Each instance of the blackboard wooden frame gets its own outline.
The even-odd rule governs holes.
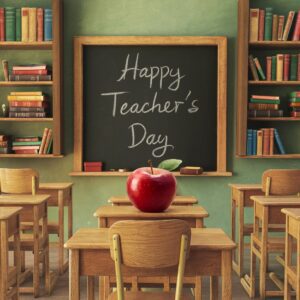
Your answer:
[[[83,130],[84,126],[83,109],[84,100],[83,97],[83,53],[84,47],[93,46],[123,46],[135,45],[142,46],[188,46],[213,46],[217,47],[218,58],[217,95],[217,170],[210,172],[205,172],[200,176],[231,176],[232,172],[227,172],[226,166],[227,144],[227,126],[226,122],[227,108],[227,38],[222,36],[215,37],[189,36],[81,36],[79,37],[74,37],[74,160],[73,171],[69,175],[76,176],[127,176],[129,172],[83,172]],[[175,172],[176,177],[180,175],[178,172]]]

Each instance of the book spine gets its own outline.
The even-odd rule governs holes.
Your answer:
[[[271,56],[267,56],[266,59],[266,79],[267,81],[271,81],[272,77],[271,74],[272,76],[271,72],[272,74],[272,58]]]
[[[250,103],[254,103],[265,104],[280,104],[280,100],[270,100],[254,99],[250,98]]]
[[[290,79],[291,81],[295,81],[297,80],[298,66],[298,55],[296,54],[292,54],[291,57],[290,75]]]
[[[269,128],[265,128],[261,130],[263,130],[263,155],[269,155],[270,153],[270,132]]]
[[[38,154],[38,150],[30,149],[24,149],[22,150],[14,150],[14,153],[17,154]]]
[[[21,10],[22,16],[21,25],[22,23],[21,29],[22,27],[22,42],[28,42],[29,40],[29,8],[25,7],[24,6]]]
[[[5,11],[3,7],[1,7],[0,10],[0,41],[5,41]]]
[[[9,74],[8,65],[8,61],[6,60],[2,60],[2,64],[4,79],[5,81],[9,81]]]
[[[259,75],[260,75],[261,79],[264,80],[266,79],[264,72],[258,59],[259,58],[254,58],[253,62],[254,60],[254,62]]]
[[[49,129],[50,128],[45,128],[43,134],[41,145],[39,150],[39,154],[42,154],[45,147],[45,145]]]
[[[300,103],[298,102],[293,102],[288,105],[291,107],[295,107],[299,108],[300,107]]]
[[[49,129],[48,132],[44,148],[42,153],[45,154],[46,154],[51,140],[52,138],[52,129]]]
[[[253,155],[252,154],[252,129],[248,129],[247,132],[247,147],[246,152],[247,156]]]
[[[292,40],[295,41],[299,41],[300,37],[300,9],[297,14],[297,16],[295,28],[293,34]]]
[[[52,77],[51,75],[9,75],[9,80],[12,81],[51,81]]]
[[[16,41],[16,9],[13,7],[6,7],[5,10],[5,31],[6,41]]]
[[[16,41],[21,41],[21,8],[16,8]]]
[[[298,60],[297,75],[297,81],[300,81],[300,54],[298,54],[297,60]]]
[[[285,16],[281,15],[278,18],[278,36],[277,40],[281,41],[283,37],[284,26],[285,20]]]
[[[283,54],[277,54],[277,64],[276,77],[276,81],[283,81]]]
[[[292,111],[290,115],[292,116],[290,117],[295,117],[299,118],[300,116],[300,112]]]
[[[272,64],[271,75],[271,79],[272,81],[276,81],[277,63],[277,58],[276,56],[272,56]]]
[[[37,41],[41,42],[42,41],[44,40],[44,10],[42,8],[38,8],[37,11]]]
[[[46,113],[44,112],[9,112],[9,117],[12,118],[44,118],[46,117]]]
[[[40,91],[29,91],[27,92],[23,91],[21,92],[10,92],[10,95],[17,96],[41,96],[44,94]]]
[[[39,107],[10,107],[10,112],[39,112],[44,113],[46,112],[45,108]]]
[[[14,65],[12,68],[12,70],[20,70],[24,71],[25,69],[25,71],[30,70],[46,70],[47,68],[48,67],[44,64],[40,65]]]
[[[265,104],[253,103],[249,103],[249,110],[277,110],[279,109],[279,105],[277,104]]]
[[[27,137],[23,137],[21,138],[15,138],[14,141],[19,142],[35,142],[39,141],[39,138],[38,137],[34,137],[30,138],[31,137],[25,138]]]
[[[29,11],[29,31],[28,38],[29,42],[35,42],[37,39],[37,12],[36,8],[30,8]]]
[[[13,70],[13,75],[47,75],[48,70]]]
[[[20,107],[47,107],[47,102],[43,101],[9,101],[9,106]]]
[[[251,95],[252,100],[253,99],[270,100],[280,100],[280,96],[276,96],[262,95]]]
[[[51,41],[52,39],[52,9],[45,9],[44,12],[44,37],[45,41]]]
[[[291,55],[289,54],[284,54],[284,64],[283,79],[284,81],[288,81],[290,76],[289,77],[290,73],[290,65]]]
[[[284,150],[283,144],[280,137],[277,129],[275,127],[274,131],[274,135],[276,144],[280,154],[285,154],[285,148]]]
[[[272,155],[274,154],[274,128],[270,128],[269,133],[270,131],[270,145],[269,147],[270,151],[269,151],[271,156]]]
[[[49,143],[46,153],[47,154],[51,154],[51,149],[53,142],[53,136],[52,136]]]
[[[269,117],[282,117],[283,115],[283,110],[249,110],[248,113],[248,117],[252,118]]]
[[[257,133],[257,155],[261,156],[263,152],[263,134],[262,130],[258,130]]]
[[[259,81],[259,78],[257,70],[255,66],[254,59],[252,55],[249,55],[249,65],[253,78],[255,81]]]
[[[253,130],[252,133],[252,141],[253,139],[252,144],[252,155],[256,155],[257,153],[257,130]]]
[[[8,95],[7,98],[8,101],[41,101],[45,100],[44,96],[32,96],[26,95],[22,96],[16,95],[18,96],[12,95]]]
[[[264,39],[264,34],[265,18],[265,11],[263,9],[259,9],[259,22],[258,35],[258,39],[259,41],[263,41]]]
[[[22,141],[24,142],[13,141],[12,145],[15,146],[39,146],[41,145],[41,141]]]
[[[300,102],[300,97],[293,97],[288,100],[291,102]]]
[[[272,32],[272,41],[277,41],[278,37],[278,16],[279,15],[275,14],[273,16]]]
[[[282,39],[283,41],[287,41],[288,39],[291,28],[295,14],[295,11],[290,11],[288,15],[287,21],[285,26]]]
[[[292,92],[288,95],[291,97],[300,97],[300,92]]]
[[[12,150],[39,150],[40,146],[14,146],[13,145]]]
[[[265,9],[265,25],[264,40],[267,41],[271,41],[272,39],[272,30],[273,12],[273,8],[269,7]]]

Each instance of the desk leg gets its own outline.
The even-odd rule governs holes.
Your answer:
[[[0,242],[1,247],[0,252],[0,260],[1,264],[0,275],[0,284],[1,282],[0,291],[0,299],[5,299],[7,298],[8,284],[8,230],[6,222],[1,222],[0,227],[1,225]]]
[[[109,277],[105,276],[101,276],[100,278],[99,276],[99,300],[106,300],[108,297],[110,290]]]
[[[236,242],[236,203],[234,199],[233,198],[233,194],[231,191],[231,237],[234,242]],[[233,261],[235,261],[236,257],[236,251],[234,251],[233,254]]]
[[[59,215],[58,219],[59,229],[58,227],[59,233],[58,253],[58,262],[59,274],[63,274],[64,270],[64,246],[63,248],[64,242],[64,205],[63,192],[64,191],[60,190],[58,192],[58,209]]]
[[[210,300],[218,300],[218,276],[211,276],[210,279]]]
[[[261,246],[261,257],[260,261],[259,282],[260,286],[259,284],[260,299],[265,299],[266,293],[266,276],[267,266],[268,256],[267,249],[268,229],[268,208],[264,207],[263,210],[262,225]]]
[[[69,284],[70,282],[69,289],[69,299],[75,300],[79,300],[80,298],[80,283],[79,264],[79,250],[70,250],[69,259],[69,277],[70,275]]]
[[[40,280],[40,275],[39,264],[40,260],[39,249],[39,239],[40,235],[39,230],[39,207],[35,205],[33,209],[33,217],[34,221],[33,226],[33,236],[34,242],[33,240],[34,245],[33,250],[34,261],[33,266],[33,294],[35,298],[39,296]]]
[[[238,210],[239,208],[238,227],[239,240],[238,243],[238,255],[237,259],[238,265],[238,275],[241,276],[243,275],[244,265],[244,199],[241,199],[240,198]]]
[[[87,299],[89,300],[93,300],[95,299],[94,292],[94,276],[87,276]]]
[[[70,192],[68,206],[68,238],[70,239],[72,237],[73,233],[73,210],[72,205],[73,207],[72,198],[72,189],[71,187]]]
[[[222,264],[221,268],[222,280],[222,300],[231,300],[232,298],[232,267],[231,269],[232,263],[232,254],[231,250],[225,250],[223,251],[222,252]]]

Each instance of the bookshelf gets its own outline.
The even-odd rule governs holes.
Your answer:
[[[273,95],[279,94],[286,90],[288,95],[289,91],[300,90],[300,81],[254,81],[248,70],[248,62],[249,54],[264,55],[264,56],[279,53],[288,53],[288,51],[298,51],[300,54],[300,41],[261,41],[249,42],[249,16],[250,8],[263,8],[275,6],[280,2],[277,0],[273,0],[266,3],[254,0],[238,0],[238,48],[237,71],[237,111],[236,152],[237,157],[259,159],[259,158],[288,159],[300,159],[300,149],[286,149],[293,154],[255,155],[246,155],[247,151],[247,129],[255,128],[276,127],[278,123],[281,126],[290,126],[300,121],[300,118],[293,117],[289,117],[285,111],[284,117],[248,117],[248,101],[250,94]],[[285,10],[296,10],[295,5],[300,10],[300,5],[293,1],[290,8],[285,2]],[[282,6],[275,12],[287,15]]]
[[[33,42],[16,42],[6,41],[0,42],[0,50],[29,51],[48,51],[51,53],[52,73],[52,81],[4,81],[0,81],[0,88],[29,87],[44,87],[52,89],[52,116],[45,118],[0,118],[0,125],[9,122],[20,124],[14,126],[22,126],[22,123],[31,124],[29,123],[37,124],[40,129],[40,135],[42,135],[46,123],[53,131],[53,147],[52,154],[0,154],[0,158],[59,158],[63,157],[62,152],[62,135],[61,131],[62,125],[62,72],[63,60],[62,56],[63,52],[62,46],[63,42],[62,30],[63,26],[62,0],[50,0],[51,6],[53,12],[52,29],[53,41]],[[28,6],[25,0],[16,6],[21,7]],[[10,131],[5,130],[4,134],[10,134]],[[35,63],[25,61],[23,63]],[[38,2],[35,6],[34,7],[39,6]],[[25,133],[30,135],[30,131]]]

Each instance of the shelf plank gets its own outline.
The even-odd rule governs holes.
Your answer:
[[[49,85],[53,85],[53,81],[0,81],[0,86],[13,86],[11,87],[18,86],[34,86]]]
[[[10,118],[6,117],[8,118],[0,118],[0,121],[11,122],[52,122],[53,120],[53,118]]]
[[[62,158],[65,156],[61,155],[45,154],[0,154],[0,158]]]
[[[259,41],[255,42],[250,42],[249,45],[251,47],[257,47],[276,48],[300,48],[300,41]]]
[[[239,155],[236,157],[241,158],[260,159],[270,159],[274,158],[287,159],[298,159],[300,158],[300,154],[276,154],[272,155],[265,155],[261,156],[253,155],[249,156],[245,155]]]
[[[52,41],[38,42],[19,42],[7,41],[3,41],[5,42],[0,42],[0,49],[18,49],[29,50],[34,49],[47,50],[51,50],[52,48]]]
[[[300,121],[300,118],[298,117],[257,117],[255,118],[248,118],[248,120],[253,121]]]
[[[82,177],[87,176],[91,177],[108,176],[112,176],[123,177],[128,176],[132,173],[130,172],[115,172],[111,171],[95,172],[86,172],[80,171],[82,172],[72,172],[68,174],[71,176],[80,176]],[[227,177],[232,176],[232,172],[220,172],[214,171],[216,172],[203,172],[202,174],[198,175],[184,175],[179,173],[181,172],[171,172],[177,177],[218,177],[225,176]]]
[[[263,85],[261,86],[268,85],[277,85],[281,86],[294,85],[299,85],[300,87],[300,81],[262,81],[264,80],[258,81],[251,80],[247,82],[250,84],[248,85]]]

